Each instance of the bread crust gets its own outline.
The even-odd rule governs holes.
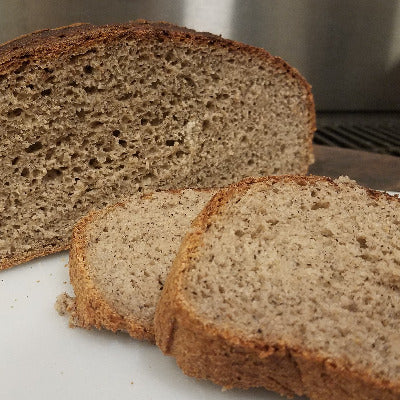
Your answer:
[[[12,267],[32,260],[39,257],[45,256],[62,251],[70,249],[69,242],[64,241],[60,244],[52,244],[31,250],[27,252],[18,254],[14,256],[9,257],[5,257],[0,260],[0,271],[7,269]]]
[[[156,343],[165,354],[174,356],[178,364],[186,374],[200,378],[209,379],[218,384],[228,388],[234,387],[247,388],[260,386],[290,397],[297,395],[306,395],[314,399],[325,400],[360,399],[367,400],[378,399],[391,400],[400,399],[400,382],[393,382],[373,377],[366,371],[350,370],[343,359],[328,359],[317,352],[313,352],[281,342],[270,343],[265,340],[250,340],[238,332],[219,329],[214,323],[202,321],[183,294],[185,270],[191,267],[191,259],[202,244],[202,239],[213,219],[218,217],[227,202],[235,195],[245,193],[254,183],[264,183],[270,185],[284,181],[305,185],[323,181],[333,186],[338,186],[331,178],[311,176],[279,176],[281,177],[248,178],[217,193],[193,223],[191,231],[185,237],[169,274],[160,300],[156,309],[155,324]],[[389,196],[381,192],[365,189],[371,199],[385,198],[389,201],[400,202],[399,198]]]
[[[31,64],[44,63],[51,65],[52,61],[87,52],[101,44],[110,45],[126,40],[138,40],[154,39],[162,41],[183,42],[196,45],[223,48],[233,52],[239,52],[268,61],[278,69],[292,78],[298,80],[305,89],[306,95],[307,110],[310,116],[308,124],[308,134],[305,140],[311,164],[314,160],[312,145],[312,140],[316,125],[314,100],[311,91],[311,87],[296,69],[291,67],[279,57],[274,57],[263,49],[225,39],[209,33],[201,33],[164,22],[149,22],[142,19],[124,24],[97,26],[91,24],[79,23],[54,29],[47,29],[34,32],[12,40],[0,46],[0,80],[8,74],[25,69]],[[27,252],[0,259],[0,270],[8,268],[28,260],[69,248],[70,238],[62,238],[63,244],[59,245],[55,242],[44,248],[40,247]]]

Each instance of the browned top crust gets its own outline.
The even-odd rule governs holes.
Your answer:
[[[106,43],[116,42],[122,39],[128,39],[140,40],[146,38],[152,38],[162,41],[169,39],[179,42],[194,42],[205,45],[226,48],[231,51],[243,51],[254,56],[272,60],[274,64],[302,81],[308,92],[309,101],[313,106],[313,100],[310,86],[297,70],[291,67],[279,57],[274,57],[263,49],[226,39],[208,32],[199,32],[165,22],[151,22],[143,20],[136,20],[129,23],[98,26],[86,23],[78,23],[63,27],[36,31],[7,42],[0,46],[0,76],[13,71],[31,62],[40,61],[45,61],[57,58],[63,55],[72,54],[86,51],[100,43]]]

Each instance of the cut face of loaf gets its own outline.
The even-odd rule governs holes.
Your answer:
[[[156,312],[155,324],[156,342],[166,354],[173,355],[184,372],[192,376],[209,379],[226,387],[243,387],[262,386],[286,395],[306,395],[313,399],[400,399],[400,202],[397,198],[362,188],[345,178],[333,181],[326,178],[284,176],[261,179],[248,179],[218,193],[194,222],[190,232],[185,238],[169,275]]]
[[[104,328],[114,331],[127,331],[132,337],[154,341],[153,323],[155,308],[165,281],[167,273],[179,247],[181,241],[191,222],[211,197],[214,192],[210,190],[194,190],[189,189],[180,191],[163,191],[143,196],[135,196],[125,201],[91,214],[81,220],[75,228],[72,239],[69,264],[71,281],[77,298],[71,299],[64,295],[59,298],[56,307],[59,311],[71,314],[71,324],[87,328]]]
[[[72,225],[90,210],[115,202],[122,196],[150,189],[189,187],[219,187],[247,176],[288,173],[305,173],[312,160],[311,142],[315,124],[314,108],[309,86],[301,76],[281,59],[273,57],[263,50],[167,24],[137,22],[124,25],[97,27],[85,24],[34,33],[0,46],[0,160],[0,270],[33,257],[68,247]]]

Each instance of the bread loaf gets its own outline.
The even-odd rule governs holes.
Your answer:
[[[310,87],[297,71],[278,58],[262,50],[205,33],[200,33],[168,24],[139,21],[122,25],[95,26],[84,24],[36,32],[0,46],[0,156],[2,161],[0,171],[0,270],[38,256],[68,248],[73,224],[89,211],[117,201],[120,197],[151,189],[222,186],[250,175],[293,173],[305,173],[313,158],[311,145],[315,122],[314,108]]]
[[[333,181],[327,178],[283,176],[245,180],[218,193],[195,220],[180,249],[169,274],[156,311],[155,322],[156,342],[165,353],[174,356],[178,364],[188,375],[213,381],[226,387],[264,387],[288,396],[304,395],[317,400],[371,400],[400,400],[400,199],[362,188],[346,178]]]
[[[114,331],[125,331],[135,338],[154,341],[153,321],[155,309],[168,272],[183,237],[191,222],[206,204],[213,194],[212,190],[188,190],[162,191],[142,196],[138,195],[119,203],[88,215],[79,222],[74,229],[71,244],[69,265],[71,282],[77,298],[72,298],[65,294],[58,298],[56,307],[60,313],[69,313],[71,325],[87,328],[104,328]]]

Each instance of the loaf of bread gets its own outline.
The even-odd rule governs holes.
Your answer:
[[[72,235],[69,265],[71,282],[75,293],[75,299],[63,293],[57,300],[56,307],[61,314],[69,313],[71,325],[87,328],[104,328],[114,331],[127,331],[133,338],[144,339],[154,342],[154,333],[153,324],[155,308],[160,296],[167,274],[185,233],[188,229],[192,221],[210,199],[214,190],[187,190],[162,191],[140,196],[133,196],[129,199],[88,215],[77,224]]]
[[[0,46],[0,160],[0,270],[38,256],[68,248],[73,224],[89,211],[117,201],[120,197],[151,189],[166,189],[184,187],[219,187],[247,176],[289,173],[305,173],[312,160],[312,135],[315,128],[314,104],[309,86],[296,70],[262,50],[205,33],[199,33],[167,24],[140,21],[123,25],[95,26],[84,24],[36,32]]]
[[[175,357],[178,364],[187,375],[211,380],[226,387],[264,387],[288,396],[304,395],[317,400],[400,400],[400,198],[362,188],[344,177],[334,181],[326,178],[282,176],[245,180],[218,193],[196,219],[184,240],[168,276],[155,315],[156,342],[164,352]]]

